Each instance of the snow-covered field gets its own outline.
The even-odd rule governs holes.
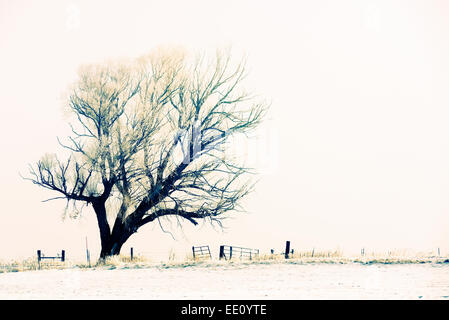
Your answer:
[[[191,299],[377,299],[449,299],[449,264],[375,264],[371,265],[355,264],[275,264],[254,264],[177,267],[166,268],[154,267],[139,269],[80,269],[48,270],[4,273],[0,274],[0,299]]]

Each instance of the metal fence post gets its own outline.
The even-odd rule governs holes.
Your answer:
[[[85,237],[86,247],[86,256],[89,267],[91,267],[90,259],[90,255],[88,247],[88,243],[87,236]]]
[[[212,259],[212,257],[209,246],[207,246],[208,251],[209,255],[209,258]]]

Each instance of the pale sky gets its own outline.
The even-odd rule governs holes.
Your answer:
[[[99,235],[93,211],[89,208],[80,220],[61,220],[65,201],[41,202],[54,195],[22,179],[18,173],[27,174],[27,164],[33,163],[46,153],[62,152],[55,137],[64,137],[69,130],[62,112],[62,95],[75,76],[79,65],[113,58],[136,57],[162,45],[182,46],[198,52],[231,45],[236,56],[247,54],[249,74],[247,88],[272,102],[266,122],[257,132],[257,138],[236,148],[249,151],[241,158],[257,167],[260,173],[256,190],[245,202],[246,214],[229,214],[225,233],[205,225],[195,227],[186,222],[183,229],[165,223],[164,228],[172,231],[176,239],[161,231],[157,223],[140,229],[123,247],[122,253],[127,254],[130,246],[137,252],[168,252],[172,247],[183,254],[192,245],[209,244],[216,256],[219,244],[224,244],[281,251],[287,239],[296,250],[341,249],[344,253],[357,252],[362,248],[384,251],[396,249],[433,250],[440,246],[443,255],[449,253],[449,1],[443,1],[218,1],[0,1],[0,100],[2,113],[0,131],[1,164],[0,259],[34,256],[37,249],[53,254],[65,248],[69,257],[84,257],[86,236],[94,258],[99,255]]]

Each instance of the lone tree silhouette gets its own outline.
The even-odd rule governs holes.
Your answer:
[[[174,50],[159,50],[137,59],[85,66],[80,69],[78,80],[68,92],[68,108],[73,116],[73,121],[69,123],[72,133],[65,141],[59,141],[69,154],[65,160],[61,160],[55,155],[47,155],[30,167],[30,175],[27,179],[40,186],[57,192],[58,196],[47,200],[64,199],[73,206],[74,217],[78,216],[85,205],[92,205],[98,224],[101,242],[100,259],[119,254],[123,244],[141,227],[164,216],[181,217],[196,225],[198,219],[209,219],[220,224],[223,213],[238,208],[240,200],[253,188],[246,176],[249,170],[225,155],[227,142],[231,136],[240,133],[248,133],[259,124],[266,108],[264,103],[255,102],[253,98],[239,87],[246,73],[243,62],[236,65],[231,64],[231,54],[218,51],[213,58],[190,56],[183,52]]]

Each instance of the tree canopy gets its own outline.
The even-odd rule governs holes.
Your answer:
[[[246,74],[244,62],[234,64],[229,53],[218,51],[214,57],[198,56],[193,57],[180,50],[158,50],[140,58],[84,66],[80,69],[78,79],[68,91],[68,108],[73,117],[69,124],[72,134],[59,142],[71,155],[66,159],[60,159],[55,155],[47,155],[30,168],[32,182],[42,187],[55,191],[58,195],[54,199],[64,199],[70,202],[92,205],[98,222],[102,247],[100,257],[118,254],[123,243],[143,225],[165,216],[174,216],[197,224],[198,219],[208,219],[219,222],[223,214],[238,207],[241,199],[252,189],[246,174],[249,170],[226,154],[226,142],[235,134],[246,134],[255,128],[262,119],[266,106],[263,102],[258,102],[240,86]]]

